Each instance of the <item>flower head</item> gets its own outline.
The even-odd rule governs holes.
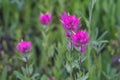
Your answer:
[[[80,46],[85,44],[89,42],[89,36],[86,30],[79,30],[78,32],[74,34],[71,38],[74,45],[76,46]]]
[[[59,17],[61,18],[61,22],[65,30],[67,29],[68,30],[79,30],[77,29],[83,25],[80,23],[80,18],[78,18],[75,16],[67,15],[67,13],[65,12]]]
[[[47,25],[51,23],[52,19],[52,15],[49,13],[45,13],[47,14],[41,14],[39,18],[40,22],[45,25]]]
[[[23,41],[19,42],[17,46],[16,45],[17,50],[21,52],[22,53],[26,53],[30,52],[32,44],[31,42],[27,41]]]
[[[71,38],[72,42],[76,47],[80,47],[80,52],[83,53],[85,52],[86,48],[87,45],[86,45],[89,41],[89,36],[86,30],[79,30],[77,33],[73,34]]]

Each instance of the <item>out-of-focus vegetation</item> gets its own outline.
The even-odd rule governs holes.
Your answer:
[[[68,56],[69,52],[66,47],[67,46],[65,33],[62,26],[60,22],[60,15],[65,11],[69,12],[70,14],[75,15],[78,17],[81,17],[82,24],[82,28],[86,28],[89,15],[89,9],[91,5],[91,0],[0,0],[0,80],[18,80],[15,75],[13,71],[17,70],[20,72],[22,72],[20,67],[26,64],[24,63],[18,59],[18,57],[20,53],[16,50],[16,46],[18,42],[22,39],[31,41],[33,43],[32,47],[31,56],[32,54],[31,60],[29,64],[34,64],[33,68],[34,68],[33,72],[38,72],[39,76],[37,80],[46,80],[50,77],[55,77],[55,80],[71,80],[68,78],[69,74],[69,67],[67,64]],[[96,45],[91,45],[91,50],[90,55],[91,65],[88,65],[88,61],[87,59],[82,63],[81,67],[81,71],[85,72],[88,79],[89,80],[120,80],[120,72],[119,74],[120,68],[120,35],[120,0],[93,0],[96,1],[95,5],[93,9],[93,14],[91,24],[91,41]],[[52,22],[49,26],[45,26],[46,28],[43,28],[43,25],[40,23],[39,18],[40,13],[45,13],[48,12],[52,14],[53,18]],[[101,44],[103,43],[98,41],[107,39],[108,43],[104,44]],[[74,64],[73,75],[75,77],[74,72],[77,72],[76,66]],[[74,56],[78,56],[79,52],[74,52]],[[80,78],[80,80],[87,80],[80,77],[80,74],[78,74]],[[89,76],[88,76],[87,72],[90,71]],[[85,54],[86,56],[87,54],[87,50]],[[47,33],[45,31],[47,28]]]

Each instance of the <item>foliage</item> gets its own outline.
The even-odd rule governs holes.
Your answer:
[[[82,55],[74,49],[73,53],[73,60],[72,62],[73,66],[72,77],[74,77],[74,80],[118,80],[120,79],[119,74],[120,76],[119,69],[119,65],[118,59],[120,58],[119,55],[120,52],[119,49],[120,44],[119,41],[120,20],[120,4],[120,0],[68,0],[70,1],[64,0],[30,0],[0,0],[0,80],[17,80],[18,78],[21,80],[47,80],[51,77],[53,77],[57,80],[71,80],[70,77],[70,58],[69,49],[65,48],[68,46],[66,36],[59,19],[60,14],[64,12],[65,11],[69,12],[69,14],[76,15],[81,18],[82,22],[82,28],[87,29],[89,31],[91,39],[90,45],[86,52]],[[17,43],[22,40],[21,39],[30,41],[33,43],[32,48],[32,49],[29,56],[28,55],[29,61],[27,69],[25,66],[26,65],[24,55],[20,54],[16,49],[16,47]],[[44,26],[40,23],[39,18],[40,13],[45,13],[47,12],[51,13],[53,17],[52,22],[49,26]],[[82,61],[80,65],[78,63],[79,59],[81,59],[82,57]],[[30,70],[30,75],[25,75],[29,72],[26,70]],[[112,57],[115,56],[117,55],[117,58]],[[113,63],[118,64],[114,66],[115,65]]]

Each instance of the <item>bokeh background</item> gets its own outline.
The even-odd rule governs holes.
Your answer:
[[[58,80],[64,80],[67,76],[68,75],[67,70],[64,66],[65,62],[65,54],[68,53],[66,47],[67,46],[65,33],[63,28],[60,22],[60,15],[65,11],[72,15],[76,15],[76,16],[81,18],[82,28],[85,29],[86,27],[85,20],[88,19],[89,15],[90,0],[0,0],[0,80],[18,80],[13,73],[14,70],[19,70],[21,72],[20,67],[25,64],[17,58],[19,53],[16,49],[16,47],[17,43],[23,39],[24,40],[30,41],[33,43],[32,50],[31,52],[34,53],[32,57],[32,59],[31,63],[34,63],[34,72],[39,71],[40,75],[40,77],[44,76],[48,77],[53,76]],[[89,67],[91,67],[92,78],[89,79],[92,80],[120,80],[120,76],[118,76],[120,71],[120,0],[96,0],[96,3],[93,9],[92,23],[91,30],[91,40],[92,40],[96,39],[94,37],[103,39],[104,40],[108,40],[108,43],[105,44],[101,46],[96,46],[96,48],[92,48],[91,54],[91,58],[93,65]],[[44,26],[48,29],[47,35],[43,35],[43,26],[40,22],[39,19],[40,13],[45,13],[47,12],[51,13],[53,17],[52,22],[49,26]],[[87,72],[87,62],[83,62],[83,67]]]

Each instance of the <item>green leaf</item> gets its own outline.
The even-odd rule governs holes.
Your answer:
[[[8,80],[6,79],[7,77],[7,70],[8,69],[4,68],[2,73],[0,77],[0,80]]]
[[[49,80],[49,78],[45,75],[44,74],[41,78],[41,80]]]
[[[33,74],[34,75],[30,78],[33,80],[36,80],[36,77],[40,76],[39,75],[39,73],[37,73]]]
[[[98,39],[99,40],[103,39],[106,35],[108,32],[109,31],[105,31]]]
[[[25,76],[26,73],[26,69],[23,67],[21,67],[22,72]]]
[[[32,79],[28,78],[17,71],[14,71],[14,76],[15,74],[17,78],[21,80],[30,80]]]
[[[88,78],[88,73],[84,74],[81,72],[78,74],[76,75],[78,76],[76,80],[87,80]]]

